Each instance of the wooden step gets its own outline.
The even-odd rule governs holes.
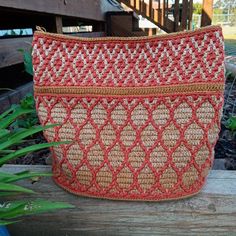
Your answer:
[[[83,235],[89,235],[93,236],[100,235],[186,235],[236,235],[236,171],[230,171],[212,170],[202,191],[196,196],[186,199],[176,201],[158,202],[117,201],[96,199],[76,196],[66,192],[54,184],[50,178],[44,178],[32,185],[29,181],[21,181],[22,186],[29,187],[37,192],[37,194],[31,195],[19,196],[18,199],[27,199],[42,198],[54,201],[63,201],[75,205],[75,209],[66,210],[29,217],[23,221],[9,226],[11,235],[18,236],[33,236]],[[17,172],[29,169],[33,171],[48,172],[51,170],[51,166],[34,166],[6,165],[0,171]]]
[[[139,21],[138,23],[139,19],[137,15],[136,17],[133,12],[128,12],[122,11],[124,12],[109,12],[105,15],[107,15],[106,19],[107,25],[107,36],[129,37],[134,36],[145,36],[148,34],[147,33],[138,27]]]
[[[138,14],[142,15],[142,16],[150,21],[156,25],[161,29],[168,33],[178,31],[189,29],[191,28],[192,14],[193,9],[192,4],[193,0],[183,0],[181,7],[179,1],[180,0],[175,0],[175,3],[173,11],[173,19],[169,18],[170,5],[168,0],[160,0],[156,1],[152,0],[118,0],[118,2],[124,4]],[[183,14],[179,14],[181,10]]]

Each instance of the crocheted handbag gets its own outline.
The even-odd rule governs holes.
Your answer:
[[[134,200],[150,200],[154,201],[187,197],[198,193],[202,187],[213,161],[214,151],[214,146],[218,137],[223,100],[224,80],[224,50],[222,33],[220,26],[210,26],[199,30],[151,37],[139,37],[121,38],[117,37],[89,38],[80,38],[35,31],[33,44],[34,87],[37,111],[42,125],[58,123],[59,125],[44,132],[45,136],[49,142],[56,141],[70,140],[71,143],[52,148],[53,154],[53,170],[55,182],[68,191],[75,194],[102,198]]]

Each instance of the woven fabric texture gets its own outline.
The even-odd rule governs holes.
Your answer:
[[[223,101],[224,79],[224,47],[222,34],[220,26],[211,26],[199,30],[162,36],[133,38],[96,38],[92,39],[71,37],[41,32],[35,32],[33,40],[33,51],[34,83],[36,106],[41,124],[60,124],[47,130],[44,134],[48,141],[59,141],[70,140],[70,144],[65,144],[52,148],[54,181],[62,187],[72,193],[80,195],[113,199],[140,200],[149,200],[153,201],[182,198],[196,194],[203,186],[212,163],[214,155],[214,146],[218,137]]]

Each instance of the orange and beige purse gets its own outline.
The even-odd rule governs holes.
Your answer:
[[[52,148],[53,156],[53,172],[55,182],[63,188],[74,194],[102,198],[126,200],[149,200],[154,201],[183,198],[198,193],[204,184],[214,158],[214,146],[218,137],[223,101],[224,79],[224,46],[221,28],[217,26],[210,26],[199,30],[161,36],[120,38],[116,37],[84,38],[60,35],[37,31],[34,35],[33,44],[34,87],[37,111],[42,125],[54,124],[61,124],[44,132],[48,142],[70,140],[70,144],[65,144]]]

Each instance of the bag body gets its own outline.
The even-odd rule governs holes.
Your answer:
[[[53,173],[55,182],[63,188],[74,194],[102,198],[128,200],[145,200],[154,201],[183,198],[198,193],[203,186],[213,161],[214,153],[214,146],[218,137],[223,101],[224,79],[224,48],[222,32],[220,26],[210,26],[198,30],[152,37],[119,38],[115,37],[93,38],[79,38],[36,31],[34,35],[33,46],[34,88],[37,112],[42,125],[55,124],[60,124],[43,132],[48,142],[57,141],[72,141],[68,144],[52,147],[53,159]]]

